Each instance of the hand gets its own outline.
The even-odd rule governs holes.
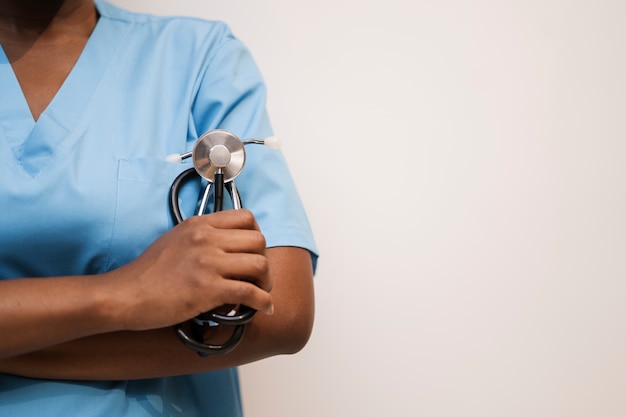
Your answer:
[[[252,214],[246,210],[229,210],[212,214],[191,217],[161,236],[134,261],[101,277],[111,301],[110,316],[120,330],[144,330],[174,325],[225,304],[242,304],[268,314],[273,312],[272,296],[268,293],[272,288],[265,251],[265,240]]]

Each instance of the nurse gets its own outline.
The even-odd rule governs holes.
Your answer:
[[[281,153],[264,147],[248,147],[248,161],[237,183],[246,209],[190,218],[174,228],[167,207],[167,192],[172,180],[189,165],[168,163],[165,156],[190,150],[198,136],[211,129],[228,129],[241,138],[268,137],[272,132],[265,109],[265,85],[249,53],[223,23],[190,18],[159,17],[127,12],[101,0],[6,0],[0,3],[0,201],[3,211],[0,221],[0,415],[46,416],[241,416],[236,366],[280,354],[296,353],[307,343],[313,323],[313,272],[317,254],[309,225]],[[260,311],[248,326],[241,344],[230,354],[202,358],[182,345],[175,335],[174,325],[226,303],[247,305]],[[182,197],[192,213],[198,189],[187,189]],[[211,330],[205,334],[206,343],[219,343],[229,335]]]

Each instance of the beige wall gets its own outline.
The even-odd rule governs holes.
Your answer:
[[[622,1],[506,0],[392,0],[376,2],[343,0],[306,2],[279,0],[182,1],[116,0],[130,8],[160,13],[190,14],[227,21],[252,50],[267,80],[272,118],[313,223],[322,254],[316,279],[318,315],[314,335],[306,349],[296,356],[276,358],[242,368],[245,405],[249,417],[445,416],[508,417],[626,417],[626,40],[626,3]]]

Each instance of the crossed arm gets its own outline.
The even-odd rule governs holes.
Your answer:
[[[0,344],[0,372],[35,378],[92,380],[140,379],[202,372],[235,366],[279,354],[296,353],[307,343],[313,324],[314,304],[311,259],[307,250],[291,247],[264,248],[264,241],[250,213],[229,211],[195,218],[176,227],[159,239],[135,261],[120,269],[97,277],[68,277],[37,279],[17,279],[0,283],[0,330],[8,336]],[[202,358],[182,345],[171,326],[223,304],[246,304],[261,311],[247,327],[239,347],[227,354]]]

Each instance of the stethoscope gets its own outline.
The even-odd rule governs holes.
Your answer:
[[[206,185],[200,195],[195,215],[201,215],[211,212],[216,212],[224,210],[224,190],[229,194],[234,209],[242,208],[241,198],[234,181],[243,169],[246,159],[245,144],[262,144],[275,150],[280,147],[280,140],[274,136],[263,139],[247,139],[242,141],[234,134],[225,130],[211,130],[199,137],[190,153],[168,155],[167,161],[179,163],[188,158],[192,158],[193,166],[179,174],[172,183],[169,194],[169,206],[175,225],[184,221],[179,204],[179,194],[183,185],[199,177],[207,181]],[[226,306],[199,315],[188,322],[179,324],[176,329],[179,339],[188,347],[202,356],[226,353],[235,348],[242,338],[245,324],[252,320],[257,310],[243,305]],[[216,327],[219,326],[234,326],[234,331],[228,340],[220,344],[206,344],[203,340],[204,327]],[[213,203],[212,211],[207,209],[212,195]]]

